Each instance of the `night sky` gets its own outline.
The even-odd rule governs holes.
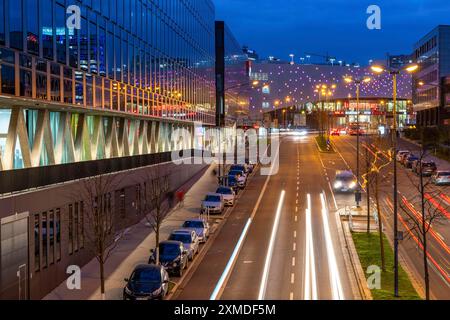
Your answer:
[[[328,54],[348,63],[356,62],[366,66],[370,59],[385,59],[386,53],[397,54],[410,54],[416,41],[440,24],[450,24],[450,0],[289,0],[213,0],[216,6],[217,19],[226,21],[239,42],[257,51],[262,58],[271,55],[289,61],[289,54],[295,54],[297,60],[306,53]],[[381,8],[382,30],[368,30],[366,23],[369,16],[366,12],[368,5],[376,4]],[[324,62],[318,56],[314,62]]]

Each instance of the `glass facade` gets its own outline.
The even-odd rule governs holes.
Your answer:
[[[1,65],[0,94],[24,97],[87,109],[100,109],[151,118],[161,118],[185,121],[201,121],[207,124],[215,124],[214,53],[214,28],[215,8],[210,0],[8,0],[0,0],[0,61]],[[70,5],[78,5],[81,9],[80,29],[67,29],[66,22],[71,15],[65,12]]]

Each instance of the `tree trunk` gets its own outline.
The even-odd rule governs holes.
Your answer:
[[[160,263],[160,254],[159,250],[160,238],[160,227],[159,220],[157,223],[155,235],[156,249],[156,260],[155,258],[156,265],[159,265]]]
[[[106,300],[105,287],[105,283],[104,266],[105,262],[104,261],[103,253],[102,253],[99,260],[100,269],[100,273],[101,291],[101,298],[102,300]]]
[[[379,198],[379,174],[377,174],[375,178],[375,195],[377,207],[378,221],[379,236],[380,242],[380,251],[382,267],[383,272],[387,271],[386,270],[385,256],[384,245],[383,232],[383,228],[381,212]]]
[[[370,211],[371,211],[370,206],[370,187],[371,183],[370,164],[369,154],[368,147],[366,147],[366,162],[367,186],[367,233],[370,234],[371,223],[370,218],[371,220],[371,216]]]

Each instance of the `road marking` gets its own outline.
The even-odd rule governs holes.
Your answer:
[[[297,233],[298,232],[294,231],[294,238],[297,238]]]
[[[293,272],[291,275],[291,284],[294,284],[295,282],[295,275]]]
[[[304,295],[304,300],[318,300],[317,292],[316,271],[315,263],[314,246],[312,234],[311,203],[311,195],[307,194],[307,200],[308,206],[306,210],[306,236],[305,247],[306,257]]]
[[[266,257],[263,274],[261,280],[260,289],[258,297],[258,300],[264,300],[266,292],[270,266],[273,254],[275,243],[276,238],[279,227],[280,219],[286,193],[284,189],[281,193],[275,217],[275,221],[274,221],[270,240],[269,245],[267,252]]]
[[[293,301],[294,299],[294,294],[292,291],[290,294],[290,301]]]
[[[321,197],[322,211],[322,217],[326,244],[328,260],[333,300],[345,300],[339,270],[337,264],[337,260],[335,252],[331,235],[331,230],[330,228],[328,215],[329,215],[328,209],[326,205],[325,197],[325,193],[323,192],[320,197]]]
[[[293,243],[293,250],[295,253],[296,249],[296,243]]]
[[[295,267],[296,263],[296,259],[294,256],[292,259],[292,266]]]
[[[299,221],[298,220],[298,216],[295,216],[295,222]]]

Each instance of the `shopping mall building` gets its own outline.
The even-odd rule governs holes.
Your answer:
[[[94,257],[87,248],[85,231],[88,226],[84,214],[86,205],[74,191],[82,187],[83,179],[95,176],[114,176],[118,182],[104,194],[98,195],[107,210],[116,210],[131,226],[144,218],[143,202],[149,178],[148,170],[157,166],[160,174],[164,173],[168,191],[176,191],[205,169],[205,164],[177,166],[171,162],[171,152],[184,150],[184,155],[190,157],[193,151],[207,143],[203,138],[204,128],[216,124],[215,45],[215,8],[210,0],[189,1],[123,0],[0,0],[0,239],[0,299],[41,299],[67,278],[66,270],[69,265],[83,266]],[[70,5],[77,5],[80,9],[80,27],[68,28],[67,21],[77,10],[67,10]],[[191,139],[179,139],[172,134],[181,127],[190,133]],[[194,129],[197,122],[201,123],[200,129]]]
[[[281,63],[270,63],[264,62],[253,65],[252,77],[264,79],[267,86],[252,91],[250,98],[250,113],[254,122],[260,125],[286,127],[298,125],[294,117],[300,113],[311,114],[320,110],[324,110],[328,113],[332,127],[345,126],[356,121],[358,107],[360,115],[360,122],[374,128],[392,123],[394,106],[393,101],[393,79],[388,73],[380,75],[373,74],[369,67],[330,65],[312,65]],[[415,119],[412,107],[412,80],[409,74],[401,74],[398,79],[398,90],[397,111],[400,121],[400,126],[406,126],[414,124]],[[359,105],[357,102],[355,82],[349,84],[344,81],[345,77],[359,78],[370,77],[372,82],[365,84],[361,84]],[[327,86],[326,95],[322,95],[322,86]]]

